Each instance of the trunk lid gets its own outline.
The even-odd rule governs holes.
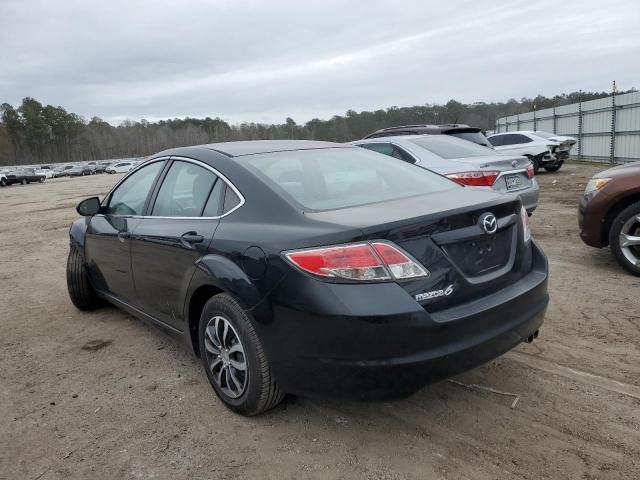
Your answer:
[[[525,275],[531,268],[531,248],[524,244],[520,216],[520,200],[515,196],[499,194],[462,187],[445,193],[425,195],[382,203],[329,211],[304,214],[317,220],[359,228],[363,233],[363,240],[383,239],[396,243],[430,271],[428,278],[397,282],[402,287],[429,311],[436,311],[466,302],[501,289]],[[486,214],[493,214],[497,221],[497,230],[489,234],[479,225]]]

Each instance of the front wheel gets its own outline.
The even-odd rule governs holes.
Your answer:
[[[640,202],[636,202],[625,209],[616,216],[611,227],[609,238],[610,247],[614,256],[620,265],[636,276],[640,276]]]
[[[45,181],[45,177],[41,177],[39,180],[40,183],[43,183]]]
[[[29,182],[25,179],[24,179],[21,181],[22,185],[27,185]]]
[[[93,310],[101,305],[100,299],[96,295],[94,290],[90,283],[86,266],[83,258],[76,248],[72,246],[69,253],[66,272],[67,284],[69,295],[72,302],[79,310]]]
[[[7,184],[6,178],[1,178],[0,181],[0,187],[5,187]]]
[[[557,172],[562,167],[562,163],[559,164],[551,166],[544,166],[544,169],[549,172]]]
[[[201,357],[207,376],[216,394],[230,410],[247,416],[257,415],[276,406],[284,396],[277,384],[260,340],[256,333],[248,313],[228,294],[220,294],[211,298],[204,306],[199,323],[199,341]]]

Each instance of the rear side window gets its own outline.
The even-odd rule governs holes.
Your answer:
[[[407,153],[393,144],[383,143],[368,143],[359,145],[364,148],[396,158],[411,163],[415,163],[415,160]]]
[[[189,162],[179,161],[174,161],[163,181],[155,201],[151,215],[167,217],[201,217],[205,206],[218,177],[209,170]]]
[[[454,137],[461,138],[465,140],[473,142],[483,146],[490,146],[491,144],[482,132],[454,132],[449,133],[445,133]]]
[[[205,217],[215,217],[221,215],[221,208],[223,204],[224,198],[225,189],[226,185],[222,180],[218,179],[216,181],[205,206],[202,216]]]
[[[141,168],[128,177],[112,192],[107,209],[107,214],[118,215],[142,215],[149,192],[156,178],[164,165],[164,161],[158,161]]]
[[[456,183],[429,171],[361,148],[334,148],[280,152],[247,156],[245,161],[248,168],[281,195],[306,210],[326,210],[349,207],[432,193],[461,187]]]
[[[442,158],[448,159],[474,157],[492,155],[496,153],[493,150],[475,143],[445,135],[433,135],[431,136],[423,136],[409,140],[413,143],[421,147]]]

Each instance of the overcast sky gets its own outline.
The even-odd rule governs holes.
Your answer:
[[[614,78],[622,89],[640,86],[640,1],[414,1],[309,1],[243,0],[103,1],[0,0],[0,101],[18,105],[26,95],[45,103],[60,105],[87,118],[96,115],[115,124],[124,119],[218,116],[228,121],[282,122],[289,115],[300,123],[315,117],[327,118],[350,109],[361,110],[444,102],[452,98],[465,102],[496,101],[582,90],[608,91]]]

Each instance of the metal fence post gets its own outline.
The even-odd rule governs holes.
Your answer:
[[[534,103],[533,116],[533,130],[536,131],[537,129],[536,109],[536,105]]]
[[[616,97],[615,99],[616,91],[616,84],[614,79],[612,92],[611,121],[610,144],[610,163],[615,165],[615,150],[616,128]]]
[[[553,133],[556,134],[557,132],[557,125],[556,108],[554,103],[553,110]]]
[[[520,121],[519,114],[517,114],[517,131],[521,130],[520,129]]]
[[[580,89],[578,100],[579,100],[578,105],[578,160],[582,160],[583,143],[582,130],[582,92]]]

